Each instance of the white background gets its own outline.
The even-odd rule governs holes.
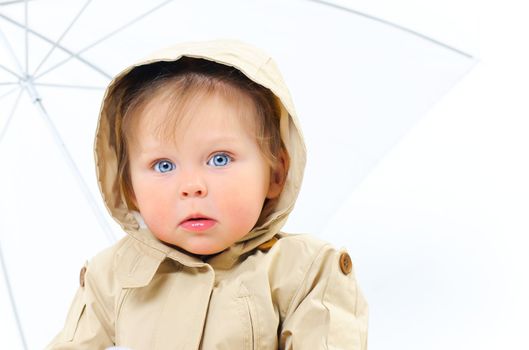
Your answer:
[[[418,24],[429,34],[460,48],[467,48],[480,59],[478,65],[451,91],[398,143],[354,192],[326,230],[325,236],[348,247],[356,265],[357,276],[370,303],[370,349],[529,349],[529,253],[529,56],[527,8],[523,1],[490,2],[445,2],[425,5],[422,1],[376,1],[376,5],[363,4],[367,10],[391,12],[388,18],[403,18],[404,22]],[[413,9],[426,10],[427,15],[421,19],[410,19]]]

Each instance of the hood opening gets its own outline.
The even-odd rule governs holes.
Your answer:
[[[119,167],[123,165],[124,147],[121,136],[123,113],[134,94],[143,93],[148,96],[150,91],[143,91],[138,85],[142,79],[152,84],[147,86],[155,87],[169,74],[171,69],[181,69],[188,66],[193,59],[199,63],[194,69],[209,69],[211,62],[227,67],[230,75],[242,75],[250,81],[249,86],[264,88],[268,91],[277,120],[280,143],[287,153],[288,173],[281,195],[274,199],[267,199],[256,225],[245,237],[236,243],[244,247],[239,253],[253,248],[275,235],[284,224],[293,207],[301,186],[305,161],[305,148],[302,135],[288,90],[274,62],[270,57],[254,47],[237,41],[227,40],[218,40],[207,42],[182,44],[156,53],[121,72],[109,85],[103,101],[96,135],[95,148],[96,166],[100,189],[107,207],[112,216],[123,228],[128,233],[135,236],[140,228],[145,226],[140,216],[127,194],[122,182],[123,170]]]

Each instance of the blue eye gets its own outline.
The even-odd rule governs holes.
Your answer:
[[[211,166],[220,167],[222,167],[227,165],[233,160],[230,156],[225,153],[216,153],[218,154],[214,154],[208,161],[207,164]]]
[[[154,165],[154,170],[161,173],[165,173],[171,171],[175,169],[175,164],[167,160],[162,160],[157,162]]]

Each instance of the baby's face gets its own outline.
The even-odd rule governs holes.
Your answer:
[[[222,251],[244,236],[252,229],[259,217],[265,198],[274,196],[270,183],[270,167],[263,156],[255,137],[242,118],[236,114],[236,108],[222,97],[215,94],[204,98],[192,112],[192,117],[186,116],[177,127],[174,138],[159,138],[156,128],[166,116],[167,102],[149,103],[139,116],[138,123],[134,129],[134,140],[129,148],[130,171],[135,202],[146,224],[154,235],[160,240],[177,246],[195,254],[206,255]]]

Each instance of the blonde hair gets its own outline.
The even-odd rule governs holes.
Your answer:
[[[173,136],[178,122],[188,109],[204,97],[214,94],[218,94],[230,101],[242,105],[243,111],[251,110],[251,120],[256,139],[263,155],[271,167],[278,163],[281,151],[288,158],[286,149],[281,139],[279,123],[280,113],[280,103],[270,90],[254,82],[236,68],[200,58],[183,57],[176,61],[162,61],[136,67],[116,83],[111,92],[117,94],[120,102],[116,109],[112,125],[114,129],[112,134],[118,162],[118,179],[123,196],[129,208],[137,210],[132,200],[133,192],[129,169],[129,147],[133,139],[138,117],[151,101],[156,98],[169,99],[168,119],[162,124],[167,128],[159,128],[162,137]],[[241,114],[241,117],[248,118],[248,114]]]

